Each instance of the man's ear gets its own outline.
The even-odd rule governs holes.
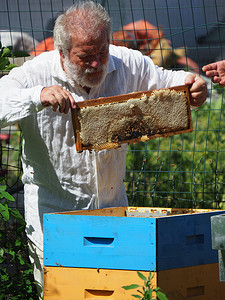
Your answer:
[[[61,61],[63,62],[65,58],[65,55],[64,55],[62,50],[59,50]]]
[[[64,65],[65,55],[64,55],[62,50],[59,50],[60,58],[61,64],[64,71]]]

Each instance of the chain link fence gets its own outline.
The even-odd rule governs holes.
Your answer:
[[[208,95],[207,102],[201,107],[192,111],[193,127],[193,132],[186,134],[153,140],[148,142],[129,145],[127,153],[127,168],[125,184],[130,205],[143,206],[187,207],[192,208],[224,208],[225,162],[224,89],[212,84],[210,80],[205,77],[208,87]],[[111,43],[136,49],[151,57],[155,63],[163,67],[176,70],[181,69],[188,70],[204,76],[201,70],[203,65],[224,58],[225,32],[225,3],[221,0],[189,0],[185,1],[173,0],[105,0],[99,1],[106,9],[113,20],[113,34]],[[0,36],[3,46],[12,45],[15,50],[24,50],[31,53],[30,59],[41,52],[50,50],[53,45],[49,42],[52,38],[52,32],[54,21],[58,14],[75,2],[67,0],[42,0],[37,1],[25,0],[3,0],[1,4],[0,17]],[[21,180],[22,172],[20,158],[22,143],[22,138],[19,128],[16,124],[0,130],[0,176],[6,178],[8,191],[15,196],[17,209],[23,210],[23,186]],[[26,60],[21,58],[14,61],[19,65]]]

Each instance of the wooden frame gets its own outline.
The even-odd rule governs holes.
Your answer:
[[[117,103],[128,101],[130,99],[136,99],[140,98],[144,95],[150,97],[152,93],[157,90],[151,90],[149,91],[144,91],[132,93],[116,96],[108,97],[104,97],[96,99],[88,100],[81,102],[76,102],[77,108],[71,111],[74,132],[76,144],[76,149],[78,152],[89,149],[99,149],[92,145],[87,147],[83,145],[81,140],[80,133],[82,129],[78,117],[77,112],[81,109],[86,107],[104,105],[104,104]],[[175,130],[156,134],[145,137],[145,141],[161,137],[166,137],[171,136],[177,134],[181,134],[185,133],[192,132],[192,124],[190,104],[190,94],[188,85],[179,86],[168,88],[167,89],[171,90],[180,91],[186,93],[187,97],[187,109],[188,125],[186,129],[180,130]],[[113,143],[111,147],[105,147],[106,148],[115,148],[119,147],[122,143],[136,143],[142,141],[142,135],[140,137]],[[104,149],[104,143],[102,148]]]

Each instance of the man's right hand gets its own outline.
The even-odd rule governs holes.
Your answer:
[[[53,85],[55,86],[46,87],[42,89],[40,97],[43,107],[44,107],[52,106],[53,111],[57,111],[58,108],[60,113],[68,113],[70,107],[74,109],[76,108],[76,104],[74,99],[70,93],[70,92],[63,88],[59,85]]]

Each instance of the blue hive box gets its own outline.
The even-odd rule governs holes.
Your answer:
[[[225,211],[217,210],[205,210],[158,208],[146,208],[120,207],[94,210],[49,214],[45,214],[43,227],[44,235],[44,266],[51,266],[88,268],[156,271],[187,267],[214,263],[218,263],[218,255],[217,251],[212,249],[211,230],[210,217],[222,213]]]

